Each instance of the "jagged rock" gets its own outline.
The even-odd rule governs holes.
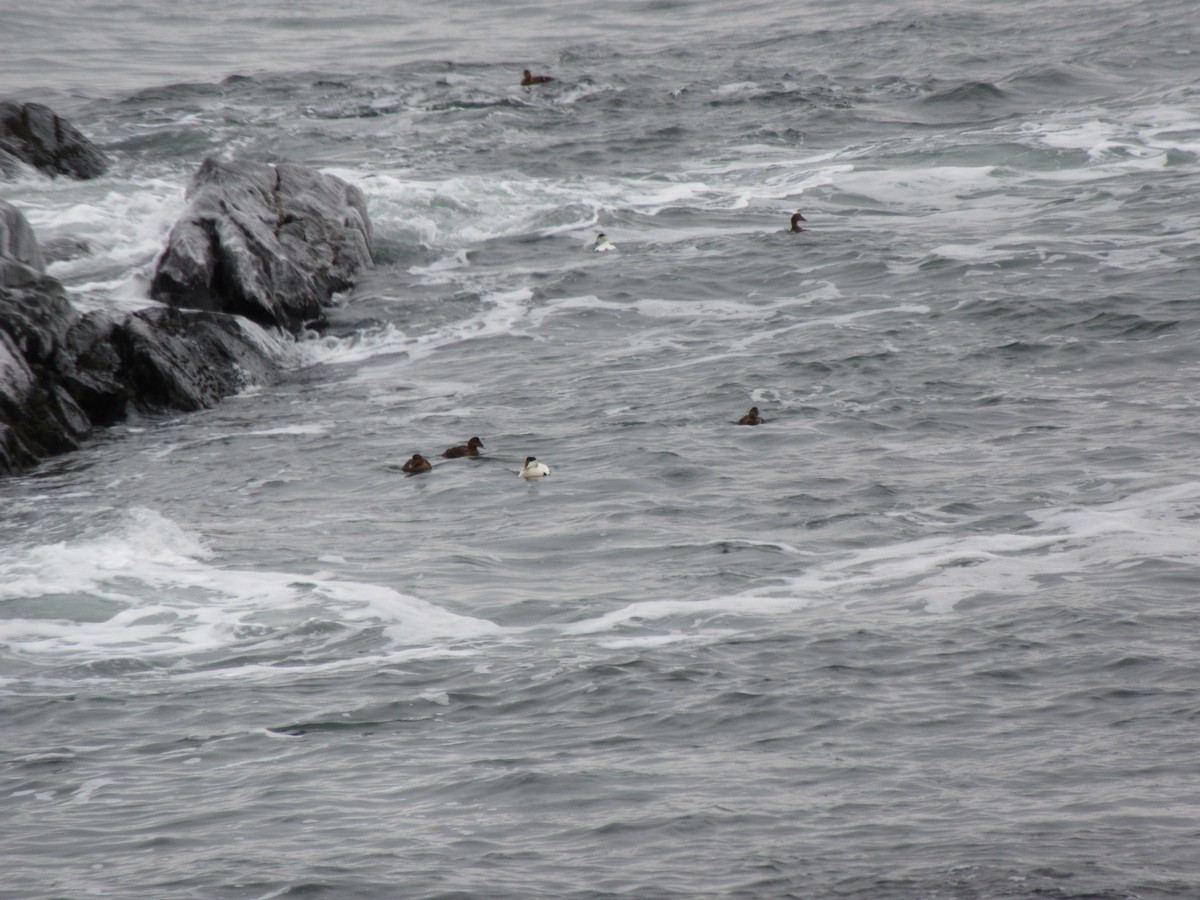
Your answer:
[[[79,318],[58,282],[44,274],[44,264],[33,233],[20,211],[0,200],[0,471],[11,472],[30,466],[40,458],[76,448],[91,429],[89,418],[55,376],[55,363],[69,331]]]
[[[166,248],[157,265],[151,287],[152,296],[172,306],[235,313],[267,326],[279,326],[294,332],[320,321],[333,293],[352,286],[356,272],[371,265],[371,230],[362,191],[338,179],[303,166],[289,164],[269,165],[243,161],[223,162],[210,158],[203,162],[188,189],[189,208],[172,229]]]
[[[7,202],[0,200],[0,284],[12,287],[25,286],[38,283],[44,276],[45,262],[31,227],[21,213]]]
[[[275,362],[253,335],[248,334],[240,320],[226,314],[158,308],[149,308],[130,315],[115,329],[114,340],[123,362],[127,382],[133,393],[133,402],[138,409],[149,412],[165,409],[191,411],[212,406],[221,399],[254,384],[269,383],[275,376]]]
[[[67,175],[81,179],[90,179],[106,173],[109,165],[107,157],[90,141],[72,125],[43,104],[0,101],[0,169],[11,175],[13,168],[11,160],[17,160],[52,175]]]
[[[77,318],[60,284],[45,274],[45,264],[32,230],[21,212],[6,201],[0,200],[0,290],[4,291],[5,302],[0,307],[0,334],[5,335],[23,358],[37,364],[44,364],[50,359],[57,344]]]
[[[40,458],[77,448],[91,429],[88,417],[54,375],[54,362],[70,328],[79,319],[57,282],[44,277],[36,281],[29,280],[14,285],[7,278],[0,282],[0,444],[0,470],[12,471],[29,466]],[[13,209],[0,201],[0,220]],[[16,269],[15,265],[4,266],[7,272]]]
[[[125,419],[130,409],[135,407],[135,396],[133,388],[120,374],[124,365],[115,335],[118,325],[106,312],[92,312],[81,317],[68,332],[56,366],[65,387],[87,413],[92,423],[97,426],[111,426]]]

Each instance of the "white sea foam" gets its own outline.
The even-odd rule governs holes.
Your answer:
[[[827,561],[793,580],[789,586],[798,596],[839,603],[885,605],[893,611],[922,610],[926,613],[948,613],[970,597],[986,597],[1022,599],[1053,589],[1055,581],[1102,577],[1105,572],[1146,560],[1165,560],[1200,566],[1200,527],[1195,514],[1200,502],[1200,482],[1142,492],[1095,506],[1033,510],[1026,514],[1039,526],[1017,533],[944,534],[860,551],[843,559]]]
[[[932,166],[919,168],[870,170],[862,168],[840,174],[836,179],[838,189],[866,197],[885,207],[897,208],[925,214],[932,210],[954,210],[976,200],[990,209],[1005,208],[1023,202],[1018,199],[995,195],[1003,182],[997,175],[997,167],[993,165],[974,167],[952,166]]]
[[[659,600],[635,602],[601,615],[564,626],[563,633],[579,637],[618,633],[633,645],[644,645],[644,640],[672,642],[702,636],[712,629],[728,629],[736,619],[772,619],[791,616],[801,610],[828,611],[841,615],[874,618],[947,615],[970,598],[987,598],[989,602],[1024,601],[1043,592],[1054,592],[1056,584],[1101,578],[1148,561],[1165,561],[1200,568],[1200,481],[1148,490],[1094,506],[1034,510],[1027,514],[1038,526],[1018,533],[939,534],[925,538],[873,547],[842,556],[809,562],[804,572],[781,584],[767,585],[735,594],[699,600]],[[656,627],[644,638],[630,630],[648,627]],[[664,638],[660,632],[666,627],[672,636]]]
[[[652,240],[661,243],[704,236],[702,220],[681,234],[637,224],[637,217],[653,218],[675,209],[744,210],[759,198],[784,199],[833,181],[838,174],[852,169],[847,165],[814,167],[810,161],[776,160],[734,164],[687,163],[677,172],[651,177],[602,179],[593,176],[564,179],[470,176],[454,176],[441,180],[419,180],[392,173],[377,173],[367,176],[343,173],[369,196],[373,222],[392,238],[444,249],[447,255],[436,263],[411,268],[410,272],[445,282],[447,273],[468,265],[463,247],[497,239],[537,234],[545,237],[586,231],[589,242],[602,214],[621,214],[633,218],[625,223],[624,240],[636,242]],[[730,234],[729,228],[714,229],[711,234]],[[762,226],[747,225],[747,232]]]
[[[808,598],[788,597],[764,597],[751,594],[740,594],[704,600],[661,600],[637,602],[597,617],[563,626],[563,633],[570,635],[598,634],[613,631],[631,624],[669,619],[686,618],[694,626],[733,615],[756,616],[770,616],[795,610],[798,606],[810,602]]]
[[[375,382],[388,377],[444,347],[467,340],[523,334],[537,322],[529,317],[533,293],[528,287],[511,290],[485,294],[474,314],[423,333],[409,334],[390,323],[381,329],[359,332],[347,337],[328,336],[316,337],[299,343],[296,348],[297,357],[304,365],[323,364],[336,365],[357,364],[374,359],[376,364],[355,372],[353,380]]]
[[[695,322],[733,321],[752,323],[778,318],[781,311],[794,310],[810,306],[816,302],[840,299],[841,294],[835,286],[827,283],[805,282],[800,286],[810,289],[788,302],[772,301],[748,302],[733,300],[712,300],[648,298],[619,302],[602,299],[593,295],[580,295],[553,300],[529,311],[529,319],[535,327],[556,316],[568,316],[584,311],[590,312],[601,311],[634,313],[647,319],[669,323],[678,321]],[[862,310],[832,317],[806,318],[804,328],[823,322],[839,322],[876,314],[882,310]],[[903,306],[884,311],[928,312],[927,307]],[[664,338],[656,333],[645,336],[652,343],[660,343]],[[640,339],[635,335],[630,341],[635,343]],[[758,332],[757,337],[767,332]]]
[[[1097,120],[1069,123],[1026,123],[1023,128],[1024,134],[1033,136],[1043,145],[1059,150],[1082,150],[1091,162],[1107,167],[1157,167],[1165,162],[1164,151],[1175,148],[1173,142],[1160,140],[1162,135],[1169,133],[1169,128],[1145,128],[1137,124],[1127,125],[1113,120]],[[1194,121],[1185,127],[1194,128]]]
[[[439,180],[419,180],[392,173],[378,173],[368,176],[347,173],[345,177],[358,185],[368,197],[374,224],[394,239],[445,248],[457,255],[463,246],[492,239],[531,234],[552,234],[594,225],[599,210],[619,196],[615,188],[581,180],[576,182],[477,176],[454,176]]]
[[[40,245],[59,238],[83,242],[87,249],[76,257],[49,263],[46,272],[64,283],[74,304],[84,310],[102,308],[130,311],[155,304],[147,296],[147,272],[164,245],[168,232],[186,205],[180,184],[159,178],[122,182],[106,177],[89,183],[57,178],[24,191],[17,203],[33,228]]]
[[[164,659],[179,665],[185,658],[202,653],[290,641],[293,629],[311,621],[326,621],[354,629],[379,628],[396,649],[494,634],[499,630],[493,623],[448,611],[385,586],[281,572],[222,568],[200,539],[151,509],[132,509],[110,529],[74,540],[23,547],[0,562],[0,605],[21,604],[21,612],[0,621],[0,641],[15,654],[81,662],[99,661],[117,655],[141,660]],[[31,616],[31,600],[49,610],[45,616]]]
[[[324,335],[311,335],[297,343],[294,349],[294,356],[299,365],[334,364],[353,364],[381,355],[405,352],[410,341],[407,335],[393,324],[389,323],[382,328],[360,331],[348,336]]]
[[[330,426],[318,423],[308,423],[274,428],[239,432],[239,436],[285,436],[318,435],[328,433]]]
[[[1058,151],[1078,151],[1087,158],[1083,166],[1066,167],[1054,172],[1039,172],[1037,177],[1051,181],[1087,182],[1113,178],[1141,170],[1155,170],[1168,166],[1171,153],[1195,155],[1200,154],[1200,122],[1193,108],[1160,104],[1116,115],[1110,110],[1085,110],[1076,116],[1063,116],[1057,120],[1025,121],[1013,137]]]
[[[932,249],[932,254],[947,259],[971,263],[989,263],[1009,259],[1013,256],[1011,250],[998,249],[985,243],[979,244],[943,244]]]
[[[200,540],[151,510],[132,510],[114,530],[77,541],[29,546],[0,564],[0,603],[72,595],[105,603],[118,610],[102,620],[17,616],[0,624],[0,639],[16,653],[88,661],[113,655],[169,659],[286,639],[291,628],[319,618],[354,627],[380,627],[398,651],[416,645],[496,635],[502,631],[491,622],[451,613],[386,586],[348,582],[327,576],[223,569]],[[1200,503],[1200,482],[1145,491],[1098,505],[1030,511],[1036,527],[1017,533],[939,534],[822,560],[807,559],[805,571],[784,583],[702,600],[641,601],[561,628],[565,635],[610,638],[640,646],[647,640],[668,644],[729,631],[732,619],[786,617],[808,608],[836,608],[849,615],[947,614],[971,597],[1029,598],[1056,581],[1090,578],[1153,558],[1200,566],[1200,528],[1194,516]],[[783,542],[751,542],[793,554],[801,551]],[[645,638],[629,632],[659,622]],[[224,673],[232,678],[252,673],[250,667]],[[260,665],[258,673],[268,677],[273,666]]]

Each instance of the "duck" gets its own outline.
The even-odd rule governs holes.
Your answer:
[[[799,222],[807,222],[808,220],[798,211],[791,216],[790,224],[790,232],[795,233],[807,231],[798,225]]]
[[[548,83],[555,80],[553,77],[544,75],[533,75],[529,69],[523,70],[523,77],[520,83],[523,86]]]
[[[740,425],[757,425],[762,424],[766,421],[760,416],[758,407],[756,406],[750,408],[747,414],[741,417],[736,423]]]
[[[600,252],[613,251],[617,249],[616,245],[612,244],[605,233],[602,232],[597,234],[593,247],[594,252]]]
[[[479,449],[484,446],[480,438],[472,436],[466,444],[454,446],[447,449],[441,454],[443,458],[458,458],[466,456],[474,457],[479,456]]]
[[[416,452],[400,469],[404,472],[411,474],[427,473],[431,470],[432,466],[428,459]]]
[[[526,458],[519,476],[527,480],[551,475],[549,467],[538,461],[533,455]]]

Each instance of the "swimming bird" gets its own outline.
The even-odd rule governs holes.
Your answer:
[[[474,457],[479,456],[479,449],[484,446],[479,437],[473,437],[464,445],[459,445],[448,448],[441,455],[445,458],[457,458],[465,456],[469,456]]]
[[[529,69],[523,70],[523,77],[520,83],[523,86],[548,83],[555,80],[553,77],[544,75],[533,75]]]
[[[432,467],[431,463],[425,458],[418,453],[414,453],[411,459],[404,463],[402,467],[402,471],[410,474],[416,474],[429,472]]]
[[[740,418],[736,423],[740,425],[757,425],[762,424],[766,421],[759,414],[759,408],[756,406],[750,408],[747,414]]]
[[[801,227],[797,224],[802,221],[809,221],[798,211],[791,216],[791,224],[790,231],[793,233],[803,232],[807,230]]]
[[[526,458],[519,476],[528,480],[550,475],[551,473],[549,467],[530,456]]]
[[[593,246],[593,250],[597,252],[613,251],[617,249],[616,245],[612,244],[604,233],[598,233]]]

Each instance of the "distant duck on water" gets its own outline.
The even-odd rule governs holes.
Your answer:
[[[790,225],[790,232],[795,233],[807,231],[798,225],[799,222],[805,222],[808,220],[798,211],[791,216]]]
[[[404,473],[414,474],[425,473],[431,471],[432,466],[428,459],[418,453],[414,453],[410,460],[404,463],[401,469]]]
[[[750,408],[747,414],[741,417],[736,423],[740,425],[757,425],[762,424],[766,421],[760,416],[758,407],[756,406]]]
[[[533,75],[529,69],[523,70],[523,77],[520,83],[523,86],[528,86],[547,83],[554,81],[553,77],[545,75]]]
[[[535,457],[531,456],[526,458],[519,476],[527,480],[551,475],[549,467],[538,461]]]
[[[484,446],[479,437],[472,437],[466,444],[454,446],[447,449],[441,454],[443,458],[458,458],[466,456],[475,457],[479,456],[479,449]]]
[[[609,240],[606,234],[602,233],[597,234],[593,247],[594,252],[600,252],[613,251],[617,249],[616,245],[612,244]]]

